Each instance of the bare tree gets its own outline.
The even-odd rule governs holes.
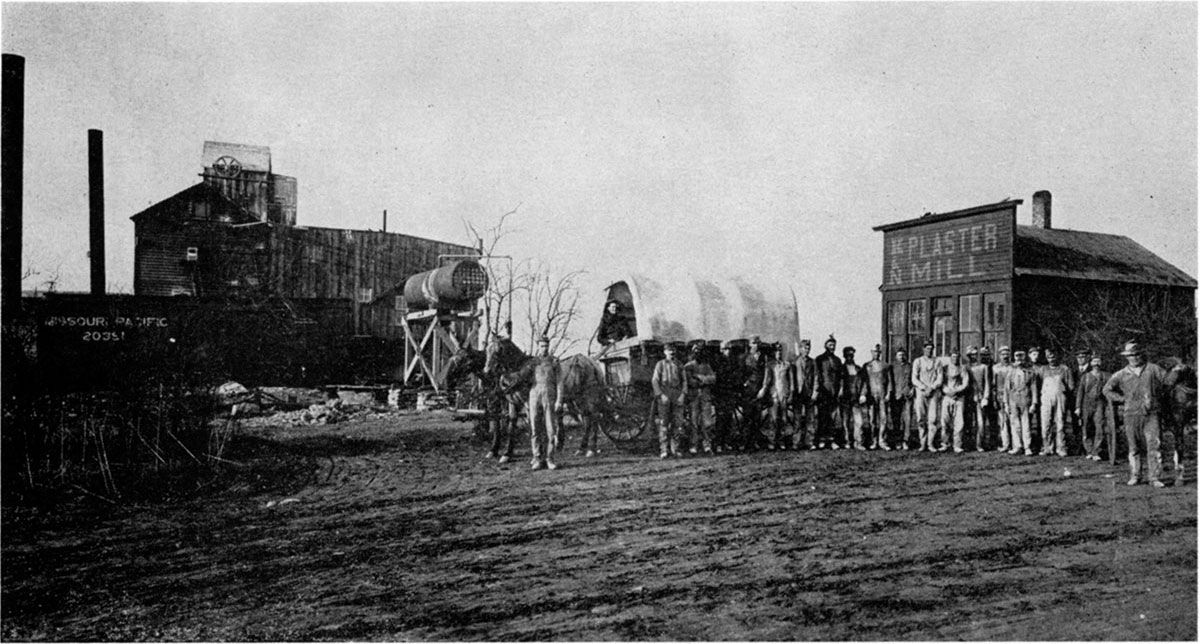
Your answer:
[[[471,240],[471,245],[479,250],[488,279],[488,289],[482,300],[485,335],[481,335],[480,340],[485,342],[487,337],[507,334],[506,323],[511,323],[513,301],[519,293],[530,288],[526,275],[515,266],[511,258],[499,255],[501,241],[517,232],[509,227],[509,219],[519,210],[519,205],[504,213],[494,225],[484,229],[465,219],[463,223]]]
[[[42,291],[41,287],[45,287],[45,292],[55,292],[61,279],[61,275],[63,262],[60,260],[52,271],[42,271],[31,266],[27,267],[23,270],[21,280],[22,284],[28,281],[32,281],[41,278],[45,278],[40,281],[35,281],[33,291],[36,293]]]
[[[570,327],[578,312],[579,289],[576,281],[585,271],[576,270],[557,276],[544,264],[540,262],[527,273],[529,286],[526,292],[526,312],[531,347],[543,335],[551,340],[551,353],[559,356],[579,342],[569,336]]]
[[[510,224],[520,205],[502,215],[494,225],[484,229],[464,219],[464,225],[471,239],[472,246],[479,249],[489,278],[488,292],[483,299],[483,325],[491,335],[505,335],[507,330],[514,338],[519,334],[505,328],[516,317],[522,319],[526,327],[520,335],[528,338],[530,348],[536,345],[537,339],[544,335],[551,339],[551,351],[557,356],[578,342],[570,337],[570,326],[577,317],[579,294],[577,280],[584,272],[576,270],[558,276],[542,262],[535,263],[529,259],[517,261],[502,255],[501,242],[518,232]],[[514,304],[518,310],[514,316]]]

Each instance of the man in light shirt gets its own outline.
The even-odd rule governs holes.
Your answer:
[[[933,356],[934,348],[932,341],[925,341],[923,348],[923,354],[913,362],[912,375],[912,382],[915,388],[914,403],[916,410],[920,442],[920,451],[935,451],[934,441],[935,435],[939,433],[939,409],[941,402],[941,389],[943,382],[943,372],[939,361]]]

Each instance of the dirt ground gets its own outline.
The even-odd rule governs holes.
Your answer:
[[[626,454],[606,444],[598,459],[564,456],[561,471],[530,471],[525,457],[503,466],[484,458],[485,444],[445,414],[413,412],[316,427],[246,427],[229,457],[246,471],[270,473],[200,500],[128,507],[78,503],[53,510],[4,506],[0,618],[4,640],[1197,640],[1197,501],[1194,469],[1181,488],[1126,487],[1122,469],[1077,458],[899,452],[769,452],[659,461],[650,450]]]

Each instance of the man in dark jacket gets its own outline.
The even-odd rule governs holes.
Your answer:
[[[1080,374],[1075,397],[1075,415],[1080,419],[1081,435],[1085,456],[1088,460],[1101,461],[1099,453],[1109,429],[1111,415],[1108,401],[1103,394],[1103,388],[1112,374],[1102,369],[1100,357],[1093,354],[1088,354],[1089,364],[1087,369]],[[1109,444],[1108,449],[1112,450],[1114,446]]]
[[[763,351],[760,337],[756,335],[751,338],[748,352],[744,360],[742,403],[743,416],[739,449],[752,450],[767,447],[767,442],[761,431],[764,407],[757,396],[762,386],[767,362],[767,358]]]
[[[797,435],[797,447],[801,449],[816,449],[816,443],[814,434],[815,412],[813,404],[813,400],[816,381],[816,369],[814,359],[810,357],[811,343],[808,339],[802,339],[799,345],[799,354],[794,362],[794,370],[796,381],[796,388],[794,402],[794,413]]]
[[[817,427],[817,442],[820,448],[830,447],[835,450],[842,446],[834,439],[839,398],[842,392],[844,373],[842,361],[834,354],[838,341],[831,335],[824,345],[826,351],[815,359],[816,384],[814,401],[817,407],[818,420]]]
[[[892,374],[892,393],[890,403],[890,409],[892,416],[892,428],[901,435],[900,449],[908,451],[914,437],[913,412],[913,402],[915,391],[912,381],[912,365],[908,360],[908,355],[905,349],[901,348],[896,351],[896,360],[891,364]]]

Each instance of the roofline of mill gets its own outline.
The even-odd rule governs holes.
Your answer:
[[[1007,199],[1002,201],[951,212],[934,214],[927,214],[917,218],[873,227],[872,230],[886,232],[909,227],[950,220],[1008,208],[1015,208],[1024,202],[1020,199],[1015,200]]]

